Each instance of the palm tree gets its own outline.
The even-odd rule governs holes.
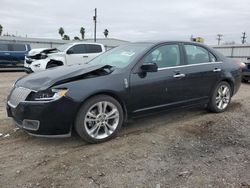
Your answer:
[[[63,28],[61,27],[60,27],[58,32],[59,32],[60,35],[63,39],[64,33],[65,33]]]
[[[3,28],[1,24],[0,25],[0,37],[2,34]]]
[[[62,39],[65,40],[70,40],[70,37],[68,35],[64,35]]]
[[[83,40],[85,37],[85,28],[81,27],[80,29],[80,33]]]
[[[103,33],[104,33],[105,38],[107,38],[109,33],[108,29],[105,29]]]

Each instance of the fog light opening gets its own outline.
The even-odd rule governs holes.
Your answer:
[[[40,121],[36,120],[32,120],[24,119],[23,122],[22,128],[23,126],[23,128],[28,130],[37,131],[39,129]]]

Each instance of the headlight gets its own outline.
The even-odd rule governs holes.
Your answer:
[[[66,95],[66,94],[68,90],[69,89],[51,89],[44,91],[34,92],[32,93],[29,99],[29,101],[50,101],[57,100]]]

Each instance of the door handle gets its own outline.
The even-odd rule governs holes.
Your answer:
[[[176,74],[172,77],[177,78],[183,78],[187,75],[183,74]]]
[[[83,58],[88,58],[88,56],[83,56]]]
[[[216,68],[212,71],[215,72],[220,72],[222,70],[218,68]]]

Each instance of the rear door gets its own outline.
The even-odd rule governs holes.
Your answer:
[[[9,60],[10,58],[9,45],[8,44],[0,43],[0,62],[3,62],[5,60]]]
[[[188,98],[193,99],[202,100],[209,97],[211,93],[211,92],[215,85],[219,80],[221,76],[222,66],[222,62],[217,61],[216,56],[215,56],[207,49],[201,46],[192,44],[183,44],[183,48],[185,56],[185,60],[186,64],[184,67],[185,67],[183,71],[186,76],[186,89],[187,89],[186,93]]]
[[[103,49],[101,45],[95,44],[77,44],[75,45],[69,49],[67,49],[73,52],[72,54],[67,54],[66,52],[66,60],[68,65],[82,63],[86,63],[93,59],[94,58],[102,53],[103,53]]]
[[[88,61],[92,60],[92,59],[101,54],[104,52],[104,47],[103,49],[102,45],[96,44],[86,44],[86,52],[85,57],[87,60]]]
[[[67,50],[67,51],[71,51],[70,55],[69,53],[68,55],[66,51],[66,64],[67,63],[69,65],[75,64],[86,63],[88,62],[88,59],[86,53],[87,52],[86,45],[84,44],[77,44],[73,46]]]
[[[23,62],[26,54],[28,51],[28,49],[27,49],[25,44],[10,44],[10,55],[12,59],[12,60],[16,61],[20,61]]]

